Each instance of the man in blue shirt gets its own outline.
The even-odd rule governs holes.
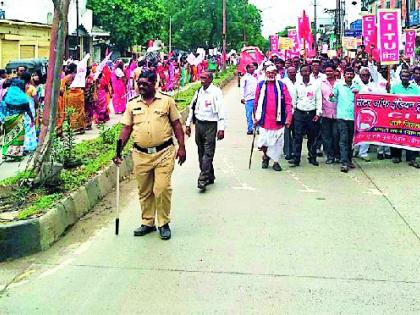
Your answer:
[[[340,140],[339,139],[341,166],[341,171],[347,173],[350,168],[355,168],[354,164],[352,163],[354,127],[354,104],[355,96],[360,90],[359,84],[353,80],[355,76],[353,68],[346,68],[344,74],[344,81],[338,82],[334,86],[332,95],[330,96],[330,100],[337,103],[337,114],[338,128]]]
[[[420,96],[420,88],[414,83],[410,82],[410,74],[407,69],[403,69],[400,74],[401,83],[396,84],[392,85],[390,94]],[[417,167],[415,168],[420,168],[420,164],[417,162],[416,164],[416,158],[418,153],[414,151],[406,150],[406,160],[410,166]],[[396,148],[391,148],[392,161],[395,163],[400,163],[402,155],[402,149]]]

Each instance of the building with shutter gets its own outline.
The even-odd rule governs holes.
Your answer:
[[[4,68],[9,61],[19,59],[42,58],[48,58],[49,52],[51,30],[51,26],[47,24],[26,22],[13,20],[0,20],[0,67]]]

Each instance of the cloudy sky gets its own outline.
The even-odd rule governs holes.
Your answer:
[[[291,25],[295,25],[297,20],[297,16],[301,14],[304,9],[306,10],[312,21],[313,17],[314,9],[313,5],[315,0],[279,0],[275,1],[271,0],[250,0],[250,2],[256,5],[262,12],[263,24],[264,22],[263,35],[268,36],[282,30],[286,26]],[[324,13],[324,9],[334,9],[336,1],[332,0],[317,0],[318,8],[318,14],[319,24],[327,23],[330,15]],[[358,8],[348,3],[351,1],[346,1],[348,5],[347,11],[349,15],[349,22],[352,22],[358,18]]]

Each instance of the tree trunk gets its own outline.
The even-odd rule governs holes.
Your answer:
[[[54,16],[51,33],[51,37],[49,59],[47,77],[45,96],[45,100],[42,123],[38,146],[33,158],[33,172],[37,178],[43,164],[50,161],[51,153],[51,144],[52,136],[55,131],[56,125],[57,106],[60,90],[60,77],[62,69],[65,43],[67,32],[67,23],[70,0],[52,0],[54,4]]]

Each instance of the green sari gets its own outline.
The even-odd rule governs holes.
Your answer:
[[[24,114],[15,114],[17,115],[10,116],[6,118],[3,126],[4,130],[2,145],[2,155],[3,159],[9,157],[15,159],[23,158],[24,148],[25,131],[24,124]]]

